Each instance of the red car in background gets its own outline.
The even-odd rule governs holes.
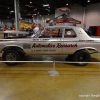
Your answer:
[[[87,32],[88,35],[96,36],[100,36],[100,26],[90,26]]]

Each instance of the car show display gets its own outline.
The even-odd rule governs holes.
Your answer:
[[[44,27],[44,29],[35,33],[33,37],[28,38],[14,39],[6,40],[1,40],[0,43],[0,52],[2,52],[2,60],[5,61],[10,61],[10,62],[4,62],[9,65],[17,64],[16,63],[16,60],[17,61],[21,61],[22,55],[24,56],[27,55],[58,55],[56,56],[63,55],[68,55],[70,59],[70,55],[71,57],[71,61],[73,62],[77,62],[76,65],[78,65],[82,66],[87,65],[87,64],[91,59],[91,58],[90,54],[95,53],[96,53],[100,52],[100,50],[99,46],[100,40],[99,38],[95,38],[89,37],[85,31],[82,28],[74,26],[47,26],[49,27]],[[58,34],[51,34],[54,30],[58,31]],[[15,62],[11,62],[11,61],[14,61],[15,61]]]

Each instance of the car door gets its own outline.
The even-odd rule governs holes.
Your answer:
[[[56,30],[56,28],[52,29],[53,28],[49,29],[51,28],[48,29],[46,27],[38,38],[33,38],[33,41],[31,41],[32,53],[33,54],[61,54],[62,52],[62,47],[58,46],[63,44],[62,37],[62,36],[63,30],[62,33],[59,34],[59,37],[57,33],[59,31],[58,27]]]
[[[72,54],[77,50],[78,44],[78,40],[77,35],[73,29],[71,28],[66,28],[64,29],[63,42],[63,54]]]

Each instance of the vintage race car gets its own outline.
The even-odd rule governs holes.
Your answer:
[[[5,62],[6,64],[11,65],[16,64],[16,61],[21,61],[22,56],[27,55],[58,55],[68,55],[68,58],[73,62],[77,62],[76,65],[84,66],[84,65],[88,64],[88,63],[91,59],[91,53],[96,53],[100,52],[100,38],[95,38],[89,37],[85,31],[80,27],[72,26],[47,26],[49,27],[44,27],[44,29],[34,34],[29,38],[13,39],[6,39],[0,40],[0,51],[2,54],[2,60],[8,62]],[[52,34],[52,32],[56,31],[59,33],[57,34]],[[49,30],[49,34],[48,32]],[[11,62],[12,61],[14,62]]]

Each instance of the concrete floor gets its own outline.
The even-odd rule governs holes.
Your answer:
[[[8,66],[5,64],[1,62],[0,65],[0,100],[100,100],[100,64],[88,64],[87,66],[83,67],[76,66],[72,64],[56,63],[55,62],[55,70],[58,71],[59,75],[60,76],[50,76],[48,73],[48,71],[52,71],[54,66],[54,64],[52,63],[30,63],[26,63],[28,62],[18,64],[14,66]],[[47,59],[44,55],[44,57],[33,57],[34,60],[43,59],[47,60],[48,59],[55,59],[51,57],[47,57]],[[96,56],[96,60],[94,57],[93,60],[94,61],[99,61],[99,55],[93,55],[93,57]],[[56,58],[56,60],[61,60],[61,56],[60,58]]]

